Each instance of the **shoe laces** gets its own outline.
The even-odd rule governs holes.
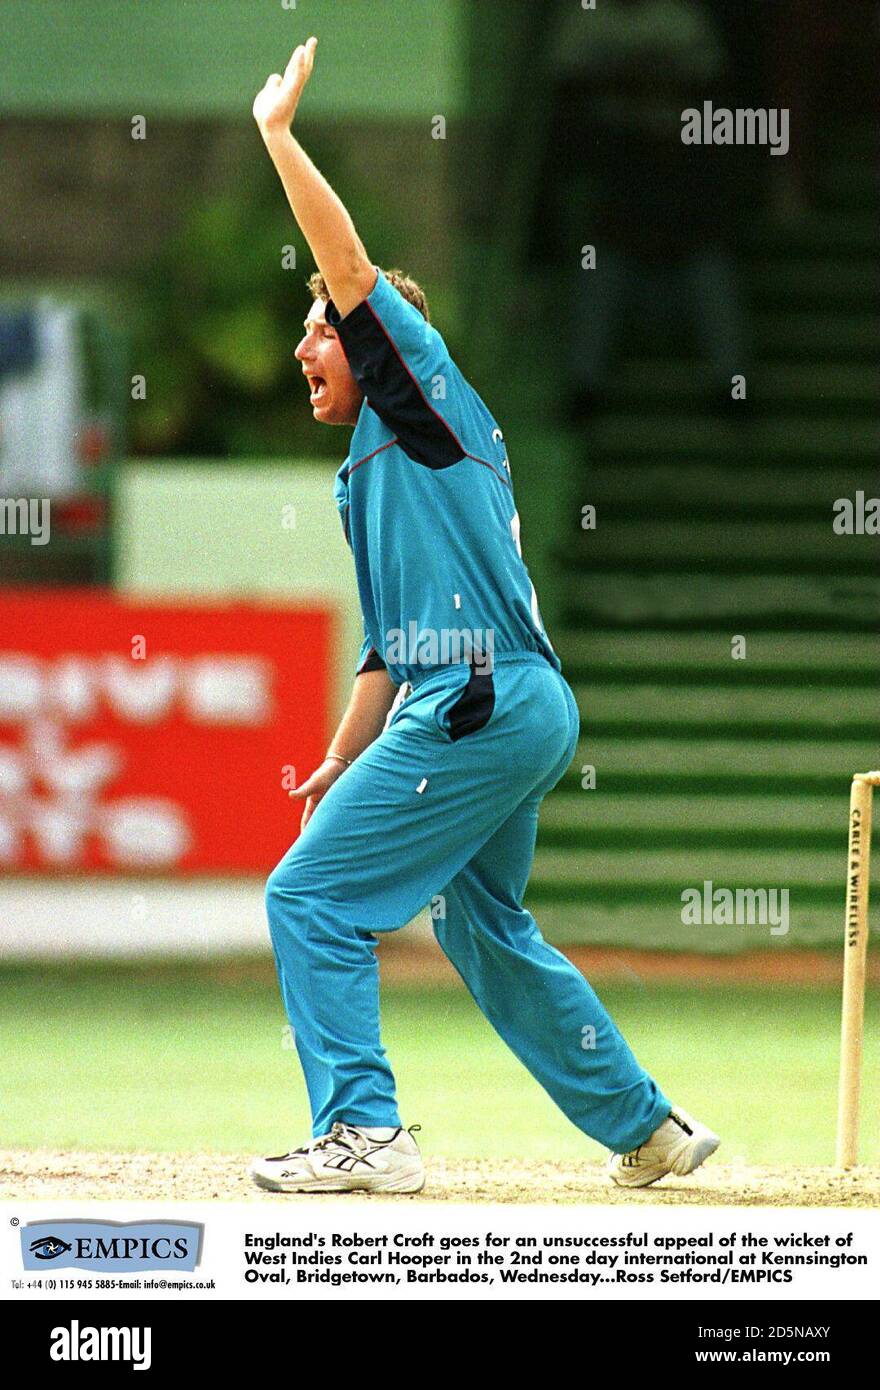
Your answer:
[[[358,1129],[343,1122],[334,1122],[328,1134],[315,1139],[291,1152],[288,1156],[301,1155],[307,1156],[314,1152],[320,1152],[330,1149],[339,1149],[355,1155],[361,1155],[370,1149],[378,1147],[385,1143],[391,1143],[396,1135],[390,1140],[382,1141],[371,1140]],[[405,1131],[411,1135],[421,1130],[420,1125],[415,1124]]]
[[[353,1154],[362,1154],[370,1145],[368,1138],[357,1129],[341,1122],[334,1122],[328,1134],[314,1141],[308,1147],[308,1151],[318,1151],[331,1148],[338,1148]]]

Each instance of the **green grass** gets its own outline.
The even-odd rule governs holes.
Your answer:
[[[0,1065],[3,1077],[0,1148],[38,1147],[125,1151],[154,1150],[276,1151],[309,1132],[304,1092],[295,1053],[282,1047],[284,1021],[274,984],[249,972],[165,965],[156,968],[8,967],[0,972]],[[698,988],[635,983],[603,987],[601,995],[640,1057],[672,1097],[722,1131],[726,1159],[760,1163],[825,1163],[832,1160],[840,1000],[836,989]],[[397,986],[384,992],[384,1039],[397,1073],[404,1121],[421,1123],[424,1152],[502,1158],[599,1157],[599,1148],[572,1128],[499,1041],[462,990]],[[862,1153],[864,1163],[880,1160],[877,1117],[880,1065],[876,1043],[877,1001],[869,997]]]

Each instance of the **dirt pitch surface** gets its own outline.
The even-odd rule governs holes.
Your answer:
[[[607,1181],[602,1165],[541,1162],[526,1163],[444,1159],[433,1157],[428,1162],[428,1183],[421,1194],[391,1200],[507,1204],[538,1203],[602,1205],[646,1203],[661,1206],[877,1207],[880,1203],[880,1167],[862,1167],[843,1173],[820,1167],[776,1167],[710,1163],[690,1178],[667,1178],[660,1185],[640,1190],[622,1190]],[[272,1194],[254,1187],[248,1178],[246,1157],[212,1154],[114,1154],[0,1150],[0,1198],[7,1200],[136,1200],[335,1202],[353,1203],[384,1199],[360,1193],[324,1196]]]

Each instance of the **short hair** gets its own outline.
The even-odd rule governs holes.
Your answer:
[[[402,297],[415,307],[428,323],[430,321],[430,313],[426,296],[420,285],[413,279],[397,269],[379,271],[391,285],[400,293]],[[308,290],[314,299],[326,302],[331,298],[325,279],[320,272],[316,270],[307,283]]]

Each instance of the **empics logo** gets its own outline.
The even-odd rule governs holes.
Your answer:
[[[30,1270],[44,1268],[49,1261],[59,1268],[76,1268],[96,1271],[131,1272],[157,1268],[179,1272],[193,1272],[200,1260],[203,1228],[200,1224],[157,1221],[135,1223],[95,1222],[73,1219],[29,1223],[20,1229],[23,1269]]]
[[[50,1358],[54,1361],[99,1361],[130,1362],[134,1370],[148,1370],[151,1365],[151,1327],[107,1327],[81,1326],[78,1320],[72,1320],[69,1326],[56,1326],[50,1333]]]
[[[51,1261],[72,1250],[72,1245],[56,1237],[50,1236],[45,1236],[40,1239],[31,1242],[30,1250],[36,1259]]]

